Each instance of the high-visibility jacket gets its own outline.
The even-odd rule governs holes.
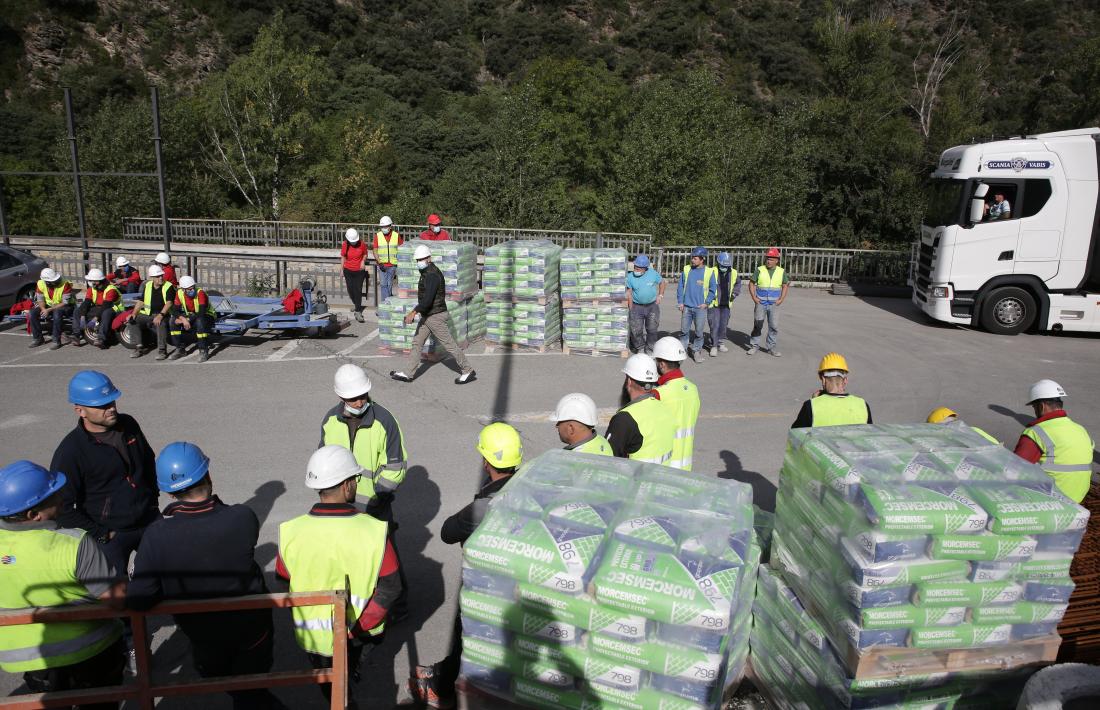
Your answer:
[[[755,280],[756,286],[755,292],[762,305],[770,305],[777,302],[782,293],[784,269],[778,265],[771,273],[764,264],[758,267]]]
[[[88,592],[76,576],[78,549],[85,531],[38,529],[15,531],[0,528],[0,609],[19,609],[29,607],[55,607],[88,600]],[[40,623],[0,627],[0,667],[9,674],[74,665],[97,655],[121,637],[122,628],[118,620]]]
[[[400,236],[396,230],[392,230],[388,237],[381,230],[375,233],[373,246],[375,253],[376,259],[379,264],[385,264],[396,265],[398,249],[401,240]]]
[[[346,580],[349,596],[346,614],[348,629],[353,628],[373,596],[384,556],[389,524],[368,515],[322,517],[306,514],[280,524],[279,556],[291,574],[290,592],[344,589]],[[320,605],[292,608],[292,616],[296,641],[306,652],[331,657],[333,652],[332,607]],[[372,636],[384,632],[384,622],[369,631]]]
[[[718,277],[717,267],[708,267],[704,266],[704,274],[702,290],[704,300],[709,292],[711,282],[714,281],[717,285]],[[681,283],[686,284],[693,268],[690,263],[684,266]],[[685,301],[687,296],[687,291],[685,287],[684,295]],[[716,284],[716,293],[719,290]]]
[[[998,445],[1002,445],[1002,442],[999,441],[994,437],[985,431],[977,427],[971,427],[971,429],[978,434],[990,442]]]
[[[609,442],[604,437],[594,433],[592,438],[567,450],[590,454],[612,456],[612,450]]]
[[[813,427],[865,424],[868,422],[868,411],[866,401],[859,397],[854,395],[835,396],[826,394],[822,394],[810,400]]]
[[[1038,465],[1052,477],[1057,487],[1069,498],[1078,504],[1090,490],[1094,444],[1086,429],[1068,417],[1060,416],[1037,423],[1023,431],[1023,435],[1033,440],[1043,454]]]
[[[731,308],[735,298],[734,290],[738,277],[738,270],[730,268],[729,291],[728,303],[724,305]],[[715,269],[715,276],[719,279],[716,288],[715,298],[710,304],[711,307],[718,307],[721,294],[721,287],[720,278],[717,269]]]
[[[694,431],[700,409],[700,399],[697,386],[684,377],[680,377],[671,380],[657,387],[661,402],[667,407],[668,415],[674,419],[676,428],[673,441],[672,456],[666,465],[688,471],[692,470],[694,438]]]
[[[89,287],[86,292],[85,297],[91,304],[98,305],[103,305],[106,303],[111,303],[113,311],[117,313],[122,311],[124,308],[121,291],[114,284],[108,284],[104,289],[97,289]],[[106,295],[114,291],[116,297],[113,302],[106,301]]]
[[[44,280],[39,280],[36,287],[38,292],[42,297],[47,308],[53,307],[63,303],[71,304],[75,304],[75,296],[71,289],[71,282],[62,279],[55,288],[51,288]],[[66,296],[66,288],[70,289]]]
[[[628,458],[646,462],[667,465],[672,458],[676,420],[674,415],[662,401],[653,396],[646,396],[628,404],[619,411],[628,412],[636,423],[643,438],[642,446],[636,452],[629,454]]]
[[[200,304],[200,296],[206,296],[205,292],[200,288],[198,288],[194,297],[188,297],[185,292],[181,289],[177,291],[176,299],[183,315],[189,315],[201,312],[212,317],[216,317],[216,311],[210,303],[208,298],[205,304]]]
[[[146,281],[143,288],[143,306],[140,313],[144,315],[152,315],[152,295],[154,285],[152,281]],[[169,291],[175,287],[170,283],[166,279],[161,288],[161,292],[162,300],[167,304],[171,303],[168,297]]]
[[[322,445],[337,445],[351,449],[358,463],[370,474],[360,481],[359,495],[372,498],[378,493],[390,493],[397,489],[406,477],[407,457],[402,430],[395,417],[387,410],[373,401],[371,408],[364,416],[362,424],[357,427],[352,441],[347,422],[340,417],[342,405],[332,408],[322,423]],[[399,442],[399,451],[391,451],[390,438],[392,432],[396,432]]]

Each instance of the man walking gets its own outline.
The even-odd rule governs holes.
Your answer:
[[[676,420],[671,410],[656,397],[655,386],[658,379],[657,367],[653,358],[644,354],[635,354],[628,359],[622,371],[625,376],[621,397],[621,408],[610,420],[605,436],[611,447],[613,456],[652,463],[667,465],[672,457]]]
[[[461,372],[454,384],[466,384],[477,377],[462,351],[455,342],[449,329],[443,273],[431,261],[431,250],[425,245],[418,245],[414,251],[414,258],[420,273],[418,288],[418,304],[405,316],[404,323],[410,324],[419,317],[418,323],[406,367],[402,370],[390,371],[390,377],[401,382],[412,382],[420,365],[422,347],[430,334],[455,360]]]
[[[149,526],[135,556],[133,577],[127,588],[126,601],[129,608],[147,610],[163,599],[182,600],[240,596],[267,593],[262,571],[254,559],[260,525],[256,514],[245,505],[226,505],[213,492],[209,458],[193,443],[175,442],[165,447],[156,460],[158,488],[175,500],[162,512],[164,517]],[[273,626],[270,608],[240,611],[185,614],[174,616],[176,624],[190,642],[195,667],[202,678],[269,672],[273,661]],[[265,689],[230,691],[235,710],[257,710],[277,707],[273,696]]]
[[[1080,503],[1088,493],[1091,485],[1093,453],[1095,446],[1089,433],[1079,424],[1071,420],[1063,407],[1063,399],[1068,395],[1062,386],[1052,380],[1045,379],[1037,382],[1030,388],[1028,405],[1032,407],[1035,418],[1024,430],[1014,450],[1018,456],[1043,468],[1053,479],[1059,490],[1076,503]]]
[[[694,432],[701,406],[700,398],[697,386],[685,377],[681,369],[681,363],[688,357],[682,345],[675,337],[667,336],[656,342],[654,354],[658,375],[656,391],[658,397],[675,423],[675,431],[672,450],[672,457],[666,465],[688,471],[692,470],[694,439]]]
[[[689,341],[694,327],[694,337],[691,343],[690,350],[696,363],[700,363],[704,360],[702,354],[708,319],[706,311],[709,304],[716,299],[716,275],[713,269],[705,265],[708,250],[702,246],[692,249],[690,264],[685,266],[677,288],[677,301],[681,314],[681,342],[685,350],[689,350]]]
[[[651,265],[649,257],[644,254],[640,254],[634,259],[632,271],[626,277],[631,349],[634,353],[643,352],[650,355],[657,339],[660,314],[660,305],[666,285],[661,276]]]
[[[594,400],[584,393],[570,393],[561,398],[552,417],[560,440],[567,450],[598,455],[611,455],[611,448],[609,442],[594,430],[598,422],[598,412]]]
[[[85,531],[59,528],[56,520],[62,508],[60,491],[67,483],[66,476],[22,459],[0,469],[0,549],[4,554],[0,570],[0,610],[13,610],[31,607],[54,607],[100,600],[110,603],[122,596],[124,583],[116,582],[116,572],[94,540]],[[115,618],[102,620],[40,623],[0,627],[0,668],[9,673],[21,673],[31,693],[49,693],[121,685],[126,658],[121,625]],[[81,705],[85,710],[116,710],[118,701]]]
[[[158,516],[154,453],[135,418],[117,411],[117,401],[121,393],[104,373],[86,369],[73,376],[68,386],[68,398],[78,417],[77,425],[58,445],[51,463],[51,470],[67,472],[67,482],[62,492],[63,505],[58,518],[65,527],[84,530],[101,545],[112,567],[124,575],[128,569],[130,554],[136,550],[146,529]]]
[[[382,216],[379,225],[380,229],[375,233],[372,245],[375,256],[379,288],[379,299],[383,302],[392,295],[393,282],[397,267],[397,259],[398,249],[403,242],[401,236],[393,227],[392,219],[388,216]]]
[[[778,308],[784,301],[788,294],[789,286],[789,278],[782,267],[778,266],[780,255],[779,249],[773,247],[766,252],[765,265],[759,266],[754,277],[749,283],[750,295],[755,303],[754,314],[754,325],[746,355],[754,355],[759,348],[759,341],[765,319],[768,325],[768,332],[766,340],[767,352],[776,357],[782,356],[777,347],[778,323]]]
[[[717,279],[716,296],[707,310],[710,329],[710,338],[711,344],[709,352],[711,357],[716,357],[719,352],[727,352],[726,337],[728,324],[734,299],[740,294],[741,286],[741,281],[737,271],[733,269],[731,257],[728,252],[721,252],[717,258]]]

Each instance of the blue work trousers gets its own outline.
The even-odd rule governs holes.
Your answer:
[[[730,317],[731,309],[727,306],[714,306],[707,309],[710,331],[711,347],[718,347],[724,343],[726,339],[728,323]]]
[[[64,318],[72,315],[74,311],[74,305],[66,305],[52,311],[48,317],[51,323],[53,342],[60,342]],[[34,306],[28,314],[32,337],[36,340],[42,340],[42,311],[38,306]],[[72,326],[72,333],[74,337],[80,333],[78,319],[74,319]]]
[[[705,336],[708,326],[707,309],[701,306],[694,307],[684,306],[681,318],[681,334],[680,339],[685,350],[689,349],[689,340],[692,336],[691,330],[694,325],[694,336],[691,342],[690,349],[695,353],[700,353],[703,349]]]
[[[636,352],[652,351],[658,337],[660,306],[654,302],[649,304],[632,303],[630,307],[629,322],[631,349]]]
[[[379,288],[379,296],[380,302],[383,302],[392,295],[393,283],[396,272],[396,266],[392,265],[386,266],[378,263],[377,268]]]

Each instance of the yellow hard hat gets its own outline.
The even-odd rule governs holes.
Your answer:
[[[522,461],[522,445],[518,431],[512,426],[502,422],[495,422],[483,428],[478,439],[477,450],[494,468],[505,469],[518,466]]]
[[[839,370],[847,373],[849,369],[846,359],[840,354],[835,352],[831,352],[824,355],[819,365],[818,372],[820,373],[833,370]]]
[[[927,418],[926,422],[936,424],[941,423],[953,417],[957,418],[957,413],[949,408],[941,406],[930,412]]]

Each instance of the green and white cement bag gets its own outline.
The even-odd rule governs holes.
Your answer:
[[[1015,534],[1056,533],[1086,528],[1089,516],[1088,510],[1074,503],[1059,492],[1047,493],[1023,486],[975,486],[970,488],[970,493],[990,515],[990,530],[995,533]]]

